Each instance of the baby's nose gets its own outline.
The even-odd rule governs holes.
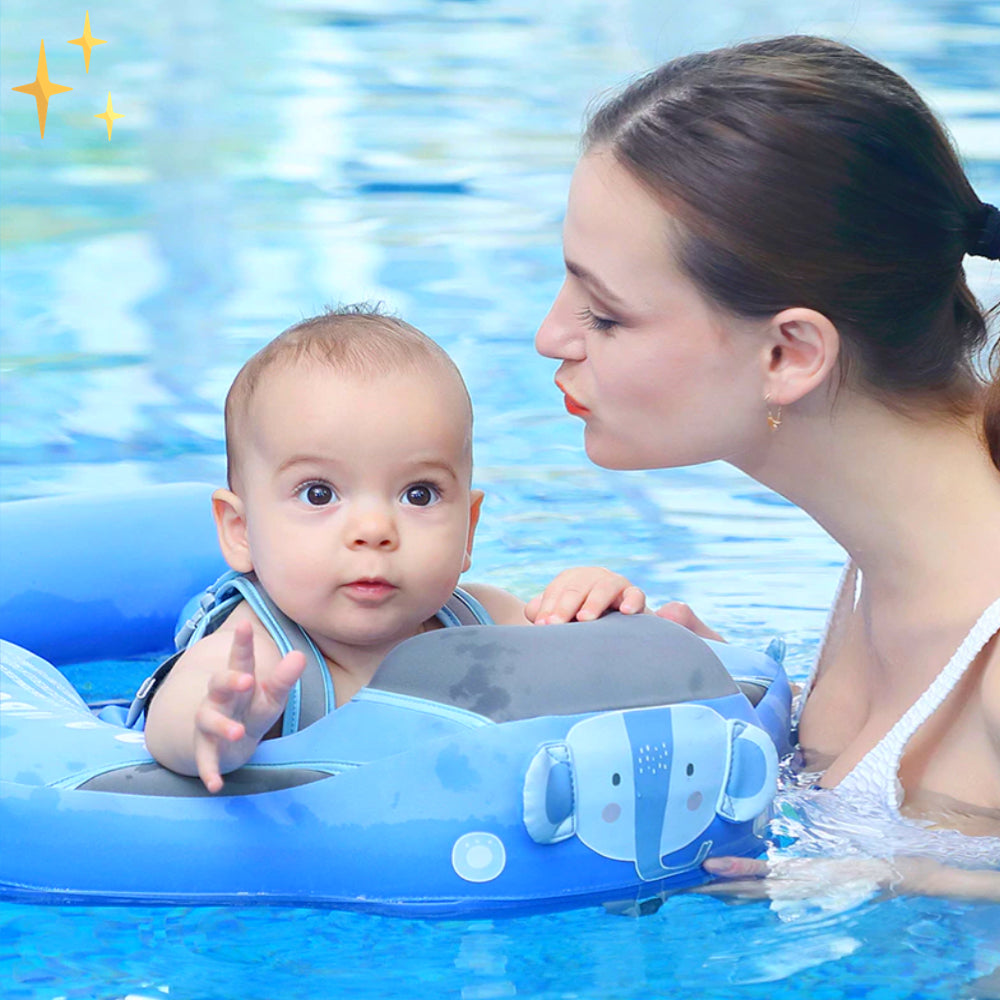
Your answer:
[[[398,544],[398,537],[395,520],[387,510],[378,506],[369,506],[358,512],[348,528],[348,543],[351,548],[376,548],[382,550],[393,550]]]

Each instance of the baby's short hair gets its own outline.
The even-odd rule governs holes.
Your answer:
[[[328,367],[347,376],[363,379],[371,379],[404,371],[436,368],[456,380],[467,405],[468,435],[471,444],[472,407],[464,381],[454,361],[434,340],[403,320],[383,312],[378,305],[361,303],[328,309],[322,314],[303,320],[287,329],[263,347],[244,364],[231,385],[225,401],[225,426],[228,482],[230,489],[237,490],[239,441],[255,394],[269,372],[277,368],[310,363]]]

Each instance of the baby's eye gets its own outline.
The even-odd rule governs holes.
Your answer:
[[[402,503],[415,506],[424,507],[440,500],[440,493],[433,485],[426,483],[418,483],[406,488],[400,498]]]
[[[338,499],[337,494],[329,484],[318,482],[311,482],[303,485],[297,492],[297,497],[309,506],[319,507],[329,505]]]

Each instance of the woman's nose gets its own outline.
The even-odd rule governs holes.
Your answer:
[[[536,333],[535,344],[537,352],[543,356],[559,360],[579,361],[584,359],[586,355],[580,323],[576,322],[566,296],[564,287],[558,295]]]
[[[396,522],[390,511],[382,505],[367,505],[357,511],[347,524],[346,539],[347,546],[353,549],[371,548],[386,551],[394,550],[398,545],[399,540]]]

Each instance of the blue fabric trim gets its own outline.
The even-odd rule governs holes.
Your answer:
[[[423,716],[433,715],[457,722],[469,728],[497,725],[487,717],[465,709],[415,697],[366,687],[357,692],[352,700],[357,701],[388,704],[398,708],[407,709],[418,712]]]
[[[257,584],[245,575],[233,574],[221,590],[227,585],[238,591],[250,606],[278,647],[280,653],[283,657],[296,648],[283,623],[275,614],[271,602],[263,596]],[[282,735],[286,736],[298,732],[300,728],[302,711],[302,684],[299,680],[290,691],[282,719]],[[292,626],[298,630],[301,637],[314,658],[311,669],[318,669],[324,680],[325,703],[329,707],[334,705],[332,686],[324,659],[306,632],[301,627],[287,619]]]
[[[445,627],[457,627],[461,625],[458,615],[447,604],[436,613],[435,618]]]
[[[272,613],[270,605],[263,600],[257,587],[245,577],[239,577],[232,581],[232,585],[243,597],[274,640],[282,657],[294,648],[288,635],[283,626]]]

